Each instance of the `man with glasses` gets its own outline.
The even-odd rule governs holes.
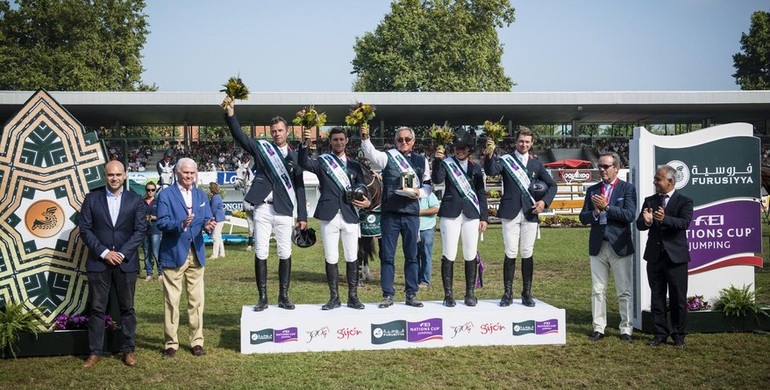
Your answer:
[[[635,220],[636,208],[636,191],[633,185],[617,178],[620,162],[619,156],[613,152],[600,154],[599,167],[602,181],[588,188],[583,207],[580,214],[580,221],[585,225],[590,225],[589,244],[590,266],[592,278],[592,303],[593,333],[588,337],[592,341],[598,341],[603,338],[606,325],[606,290],[611,270],[613,274],[621,321],[619,327],[621,341],[631,344],[633,327],[631,322],[632,300],[632,260],[635,249],[631,236],[631,223]]]
[[[366,158],[371,162],[373,168],[382,169],[383,191],[381,225],[382,240],[381,263],[381,284],[383,295],[379,308],[386,308],[392,306],[395,293],[393,284],[395,275],[394,257],[399,233],[402,237],[402,246],[405,260],[404,267],[406,305],[414,307],[424,306],[416,297],[418,289],[417,239],[419,232],[419,198],[430,196],[431,188],[429,163],[425,157],[413,152],[415,138],[414,131],[408,127],[400,127],[395,134],[396,147],[385,152],[377,150],[369,138],[368,129],[362,127],[360,132],[362,140],[362,149]],[[415,188],[403,188],[402,177],[412,177],[415,182]]]

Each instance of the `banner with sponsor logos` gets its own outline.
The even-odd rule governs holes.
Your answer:
[[[516,303],[512,307],[500,308],[497,301],[480,301],[476,307],[460,305],[450,309],[444,307],[439,301],[425,302],[425,307],[417,309],[398,303],[386,310],[378,309],[376,304],[367,304],[363,311],[345,307],[323,312],[320,305],[297,305],[294,311],[274,310],[254,312],[251,306],[243,306],[241,320],[241,354],[320,351],[392,349],[479,345],[511,345],[566,344],[565,309],[559,309],[539,301],[535,307],[529,308]]]
[[[668,165],[677,171],[676,190],[694,201],[694,213],[687,235],[691,259],[689,265],[688,296],[701,295],[712,303],[719,297],[720,289],[731,286],[754,285],[754,267],[762,267],[762,258],[756,255],[762,251],[762,237],[760,191],[760,140],[753,136],[753,126],[745,123],[734,123],[707,128],[691,133],[674,136],[660,136],[649,133],[645,128],[635,128],[631,149],[631,161],[636,163],[632,173],[638,193],[640,206],[645,197],[654,194],[653,179],[657,166]],[[646,273],[646,263],[642,258],[648,232],[639,232],[637,241],[637,313],[649,309],[650,296]],[[641,317],[637,317],[636,327],[641,327]]]

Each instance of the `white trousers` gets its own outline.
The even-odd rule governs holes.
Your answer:
[[[355,262],[357,259],[358,243],[358,239],[360,235],[360,227],[358,223],[348,223],[344,221],[341,213],[337,213],[335,217],[329,221],[320,221],[320,227],[326,262],[330,264],[338,264],[339,255],[338,244],[341,237],[344,256],[346,262]]]
[[[592,278],[592,307],[593,327],[594,331],[603,333],[606,326],[606,288],[608,283],[610,270],[612,270],[614,279],[621,321],[619,327],[620,333],[631,335],[633,328],[631,321],[632,315],[632,255],[620,257],[614,251],[608,241],[603,241],[599,254],[595,256],[590,256],[590,263]]]
[[[532,257],[539,223],[527,221],[524,217],[523,212],[520,211],[518,215],[513,219],[501,219],[502,223],[502,231],[504,244],[504,248],[506,257],[513,259],[517,257],[519,249],[519,243],[521,248],[521,257],[524,258]]]
[[[225,257],[224,243],[223,242],[222,233],[224,225],[224,221],[222,222],[218,222],[212,235],[213,246],[212,247],[212,253],[211,258]]]
[[[269,255],[269,245],[271,236],[271,232],[275,234],[275,238],[277,246],[277,254],[279,259],[287,259],[291,257],[292,243],[291,238],[294,222],[293,216],[287,216],[276,213],[272,204],[261,204],[254,211],[255,253],[258,259],[267,259]]]
[[[442,256],[451,261],[455,261],[458,248],[459,240],[462,239],[463,253],[463,259],[466,261],[476,260],[479,234],[479,219],[469,219],[461,212],[459,216],[454,218],[441,217],[439,223],[441,231],[442,243]]]

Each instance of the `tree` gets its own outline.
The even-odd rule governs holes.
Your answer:
[[[508,0],[395,0],[391,6],[391,11],[374,30],[356,39],[352,73],[358,74],[353,86],[353,91],[509,91],[514,84],[510,78],[506,76],[500,63],[503,49],[499,42],[496,29],[508,26],[514,22],[514,9]]]
[[[734,65],[736,73],[732,75],[740,86],[742,90],[766,90],[770,89],[770,12],[762,11],[752,13],[750,30],[748,34],[742,32],[741,41],[741,52],[737,53],[733,55]]]
[[[41,88],[52,90],[118,91],[156,90],[155,85],[149,86],[141,82],[142,65],[140,52],[146,42],[147,30],[147,15],[143,13],[145,5],[144,0],[13,0],[13,6],[9,0],[0,0],[0,90],[34,90]]]

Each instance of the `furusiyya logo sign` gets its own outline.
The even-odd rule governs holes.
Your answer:
[[[276,329],[268,328],[256,331],[250,331],[250,344],[255,345],[269,342],[273,342],[277,344],[296,341],[298,340],[298,330],[296,326],[283,329]]]
[[[558,333],[558,319],[550,319],[543,321],[538,321],[530,320],[519,322],[512,322],[512,336],[520,336],[528,334],[542,335],[554,333]]]
[[[409,322],[402,320],[397,320],[382,324],[371,324],[371,340],[372,344],[383,344],[396,341],[419,342],[423,342],[431,340],[443,340],[443,320],[440,318],[431,318],[415,322]]]

